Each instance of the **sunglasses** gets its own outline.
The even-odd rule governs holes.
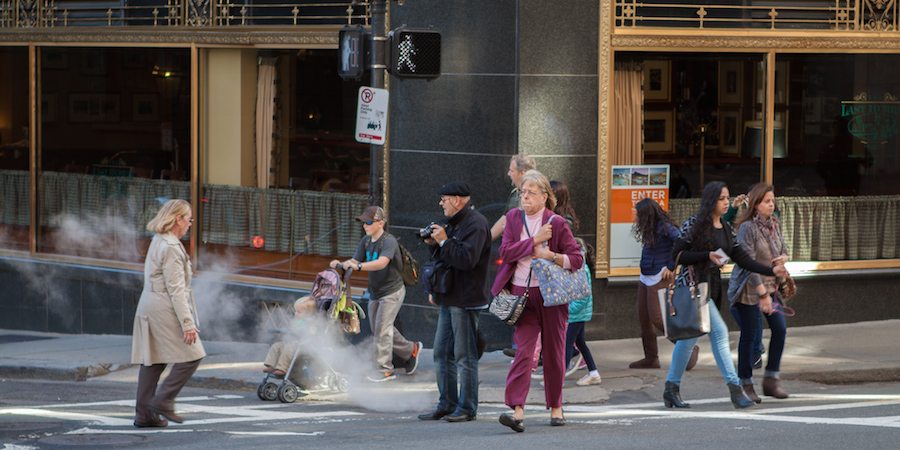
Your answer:
[[[370,226],[375,222],[373,221],[367,221],[369,222],[364,222],[365,225]]]

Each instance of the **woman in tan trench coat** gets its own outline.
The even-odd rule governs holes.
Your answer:
[[[192,216],[191,205],[184,200],[174,199],[166,202],[153,220],[147,225],[147,229],[155,234],[149,247],[145,262],[144,277],[144,288],[136,310],[133,333],[132,364],[141,364],[137,389],[135,427],[164,427],[168,425],[167,419],[180,423],[185,420],[174,412],[175,398],[196,370],[206,353],[199,338],[190,286],[192,274],[190,260],[180,240],[191,226]],[[160,376],[168,364],[173,364],[171,372],[157,389]]]

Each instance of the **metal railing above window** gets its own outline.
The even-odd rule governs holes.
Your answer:
[[[347,0],[334,1],[324,0],[313,1],[255,0],[141,0],[0,0],[0,28],[42,28],[84,26],[129,27],[133,26],[156,27],[292,26],[297,25],[342,25],[350,23],[360,23],[368,25],[371,14],[369,1]]]
[[[726,29],[812,30],[893,32],[900,31],[899,2],[878,0],[764,0],[758,1],[716,0],[700,3],[679,3],[663,0],[615,0],[615,27],[623,28],[674,27],[704,29],[714,28]]]

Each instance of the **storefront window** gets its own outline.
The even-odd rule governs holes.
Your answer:
[[[616,61],[635,63],[630,70],[642,70],[642,136],[640,160],[633,159],[626,164],[668,164],[671,168],[670,193],[673,207],[686,204],[685,211],[674,211],[678,219],[692,211],[693,203],[677,202],[678,199],[698,198],[705,184],[711,181],[725,181],[733,193],[745,192],[750,185],[761,180],[759,139],[754,140],[753,130],[760,130],[763,122],[763,87],[765,82],[758,71],[764,55],[728,54],[647,54],[619,53]]]
[[[887,54],[848,55],[844,54],[786,55],[778,54],[777,65],[785,69],[785,103],[775,108],[784,110],[785,128],[782,135],[775,133],[774,183],[777,195],[786,197],[780,203],[794,246],[793,259],[821,261],[900,258],[900,245],[895,232],[900,224],[897,212],[900,208],[900,139],[900,88],[894,75],[900,56]]]
[[[369,147],[354,140],[357,92],[363,81],[343,81],[336,73],[338,55],[336,50],[301,50],[265,51],[234,49],[208,49],[201,58],[207,93],[206,100],[201,107],[206,139],[202,150],[204,171],[200,263],[202,269],[258,276],[305,279],[326,268],[328,261],[338,255],[352,256],[362,235],[361,227],[353,219],[368,205],[369,167]]]
[[[30,146],[29,110],[28,47],[0,47],[0,200],[0,248],[20,250],[28,250],[30,214],[29,162]]]
[[[39,250],[43,252],[133,262],[142,262],[150,237],[144,227],[167,198],[189,198],[190,150],[190,51],[185,49],[111,48],[56,48],[41,48],[41,170],[39,187],[40,217]]]

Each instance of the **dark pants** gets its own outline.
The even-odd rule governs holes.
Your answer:
[[[576,346],[581,353],[589,371],[597,370],[597,368],[585,340],[585,322],[568,323],[566,334],[566,358],[564,368],[567,368],[571,359],[575,353],[574,349]]]
[[[762,331],[760,316],[764,316],[768,323],[771,333],[767,363],[765,368],[767,373],[776,373],[780,371],[780,362],[785,344],[786,332],[786,323],[785,316],[781,313],[775,313],[768,315],[761,313],[757,305],[750,306],[738,303],[732,309],[736,314],[741,331],[738,349],[738,375],[744,384],[749,384],[752,380],[752,374],[754,361],[752,360],[757,341],[761,339]]]
[[[168,364],[140,365],[135,410],[135,421],[147,423],[160,420],[159,416],[148,410],[151,404],[157,409],[174,412],[175,398],[197,369],[201,362],[200,358],[195,361],[173,364],[170,373],[163,382],[161,386],[157,386],[161,375]]]

